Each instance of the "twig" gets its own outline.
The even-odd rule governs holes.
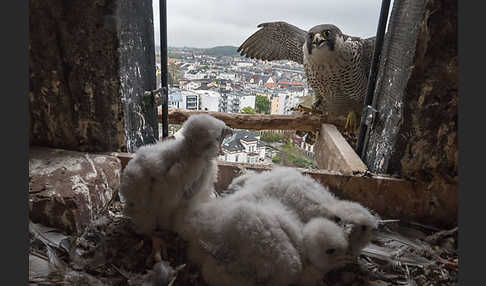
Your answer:
[[[123,271],[115,266],[115,265],[111,263],[110,265],[120,274],[126,279],[128,280],[131,278],[125,273],[123,272],[125,271]]]

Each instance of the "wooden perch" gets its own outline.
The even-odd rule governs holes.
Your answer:
[[[335,126],[330,124],[322,124],[321,130],[320,130],[316,144],[314,147],[315,155],[314,157],[320,169],[331,170],[335,170],[345,174],[351,174],[354,172],[364,172],[367,170],[367,166],[362,162],[361,158],[357,155],[352,147],[348,143]]]
[[[208,114],[223,121],[232,128],[259,130],[291,130],[314,131],[318,131],[320,128],[322,123],[327,123],[339,126],[343,126],[343,121],[336,119],[332,119],[327,116],[314,115],[310,114],[278,115],[248,114],[239,114],[219,112],[185,110],[175,109],[169,109],[168,119],[170,124],[182,124],[190,115],[202,113]],[[159,112],[159,120],[161,120],[161,113]]]

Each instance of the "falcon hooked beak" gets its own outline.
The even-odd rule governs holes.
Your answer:
[[[324,46],[325,45],[327,45],[328,49],[332,51],[334,50],[334,42],[329,31],[325,31],[324,33],[320,33],[320,32],[314,34],[309,32],[306,37],[306,42],[309,55],[310,54],[312,54],[312,50],[315,48],[320,48]]]
[[[316,33],[313,37],[313,44],[315,44],[315,46],[319,48],[326,42],[326,38],[321,35],[320,33]]]

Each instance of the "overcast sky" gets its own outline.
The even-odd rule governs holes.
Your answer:
[[[302,29],[307,30],[318,24],[331,23],[339,27],[344,33],[355,36],[364,37],[374,36],[376,33],[381,5],[381,0],[298,0],[294,1],[284,0],[167,0],[167,19],[168,45],[180,47],[184,46],[205,48],[223,45],[239,46],[246,38],[256,31],[258,23],[273,21],[285,21]],[[153,0],[155,36],[155,44],[159,46],[159,0]]]

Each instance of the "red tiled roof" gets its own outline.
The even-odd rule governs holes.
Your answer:
[[[267,83],[264,85],[268,88],[276,88],[277,86],[277,84],[275,83]]]
[[[279,81],[278,84],[292,85],[297,86],[303,85],[302,82],[298,81]]]

